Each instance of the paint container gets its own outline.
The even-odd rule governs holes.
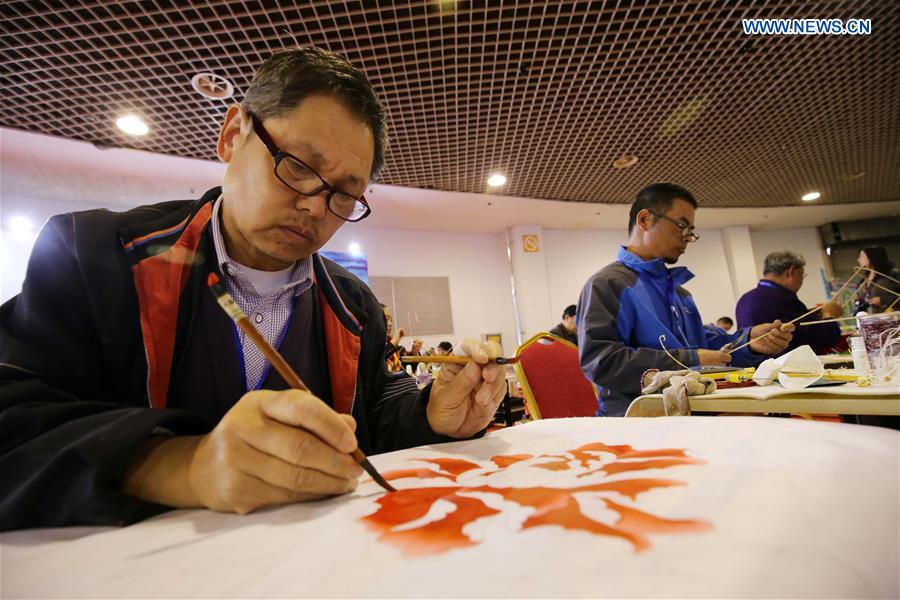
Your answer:
[[[884,313],[861,316],[857,318],[861,337],[863,337],[866,351],[870,361],[879,355],[881,348],[883,332],[900,327],[900,311],[897,311],[889,313]],[[888,353],[889,356],[900,355],[900,349],[895,347],[892,351]]]

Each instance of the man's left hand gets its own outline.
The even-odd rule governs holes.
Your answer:
[[[785,350],[792,338],[792,333],[795,329],[795,325],[791,324],[782,324],[780,320],[773,321],[775,322],[761,324],[754,327],[750,331],[750,339],[754,339],[764,335],[761,339],[755,340],[748,345],[755,353],[770,355],[778,354]]]
[[[429,424],[435,433],[461,439],[470,437],[483,429],[490,423],[506,392],[505,365],[487,364],[489,360],[501,356],[502,350],[496,342],[483,342],[472,339],[465,339],[460,348],[472,359],[465,365],[446,364],[441,366],[438,376],[432,386],[426,413]]]

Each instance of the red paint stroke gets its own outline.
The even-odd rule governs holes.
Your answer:
[[[437,465],[441,471],[457,476],[468,471],[481,468],[479,464],[462,459],[446,458],[440,458],[438,459],[418,459],[418,461]]]
[[[447,478],[456,481],[456,477],[452,475],[434,470],[425,468],[413,468],[409,469],[404,469],[385,472],[381,475],[388,481],[405,478],[417,478],[421,479],[440,478]]]
[[[451,549],[475,545],[476,543],[463,533],[463,528],[479,518],[500,514],[497,510],[488,507],[477,499],[463,497],[456,494],[461,488],[419,488],[410,490],[401,490],[383,496],[378,502],[383,508],[366,518],[371,527],[382,533],[379,539],[397,547],[407,556],[422,556],[442,553]],[[423,517],[438,498],[454,503],[456,509],[441,519],[429,522],[417,528],[397,529],[398,514],[392,512],[393,508],[392,497],[402,495],[403,499],[398,500],[400,506],[397,512],[416,515],[413,519],[405,518],[403,522],[409,522]]]
[[[501,468],[506,468],[515,463],[532,458],[534,456],[530,454],[514,454],[512,455],[500,455],[492,457],[491,460],[495,465]]]
[[[566,470],[571,469],[567,460],[562,460],[560,461],[556,461],[534,464],[535,467],[547,470],[554,471]]]
[[[623,472],[659,468],[666,468],[671,466],[701,464],[705,464],[705,461],[688,457],[681,458],[673,458],[650,460],[635,462],[620,462],[618,461],[606,464],[600,469],[610,475]]]
[[[459,495],[474,492],[496,494],[508,501],[534,510],[521,525],[521,530],[544,526],[556,526],[568,530],[615,537],[628,541],[637,553],[651,548],[650,539],[651,534],[702,532],[713,528],[709,522],[690,519],[667,519],[612,500],[609,493],[636,501],[640,494],[653,489],[683,486],[683,482],[667,479],[636,478],[607,481],[567,488],[529,487],[458,486],[402,489],[378,498],[378,511],[363,518],[367,525],[379,534],[378,539],[399,548],[407,556],[431,555],[478,544],[462,531],[476,520],[500,514],[499,510],[487,506],[480,499]],[[682,449],[635,450],[629,445],[609,446],[598,442],[585,445],[563,454],[531,456],[527,454],[494,456],[490,467],[498,466],[501,470],[528,458],[552,458],[563,459],[530,466],[557,471],[571,470],[570,460],[578,460],[583,467],[591,461],[602,461],[602,453],[611,454],[617,458],[585,474],[603,473],[607,475],[637,470],[687,465],[702,465],[705,461],[687,456]],[[425,478],[446,477],[455,481],[459,475],[480,468],[483,475],[499,472],[462,459],[416,459],[438,466],[442,471],[427,469],[406,469],[385,473],[385,478],[416,477]],[[620,516],[613,525],[595,521],[582,512],[574,494],[590,494]],[[413,527],[408,525],[425,517],[439,499],[452,503],[455,510],[435,520]],[[652,458],[640,461],[622,461],[626,459]]]

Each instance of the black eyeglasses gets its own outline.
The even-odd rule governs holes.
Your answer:
[[[363,196],[356,197],[332,186],[312,168],[300,159],[279,149],[256,116],[248,111],[253,130],[272,155],[274,162],[274,174],[284,185],[298,193],[307,196],[314,196],[328,189],[326,204],[330,212],[345,221],[358,222],[371,214],[371,210]]]
[[[695,242],[700,239],[700,235],[696,233],[695,228],[692,226],[687,225],[668,216],[647,210],[651,214],[659,218],[664,219],[674,224],[679,230],[683,238],[684,238],[691,242]]]

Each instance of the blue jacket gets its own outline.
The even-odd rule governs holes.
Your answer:
[[[686,267],[667,268],[661,259],[645,261],[623,247],[618,252],[617,261],[603,268],[589,279],[582,290],[577,309],[578,336],[581,366],[585,376],[600,387],[600,394],[608,415],[622,415],[631,401],[640,394],[640,378],[647,369],[673,370],[683,368],[665,353],[660,343],[660,336],[665,335],[665,346],[677,360],[689,366],[699,365],[696,349],[717,349],[746,335],[746,329],[730,334],[704,326],[698,310],[689,292],[681,286],[694,277]],[[732,355],[732,366],[750,366],[756,364],[764,358],[745,347]]]

